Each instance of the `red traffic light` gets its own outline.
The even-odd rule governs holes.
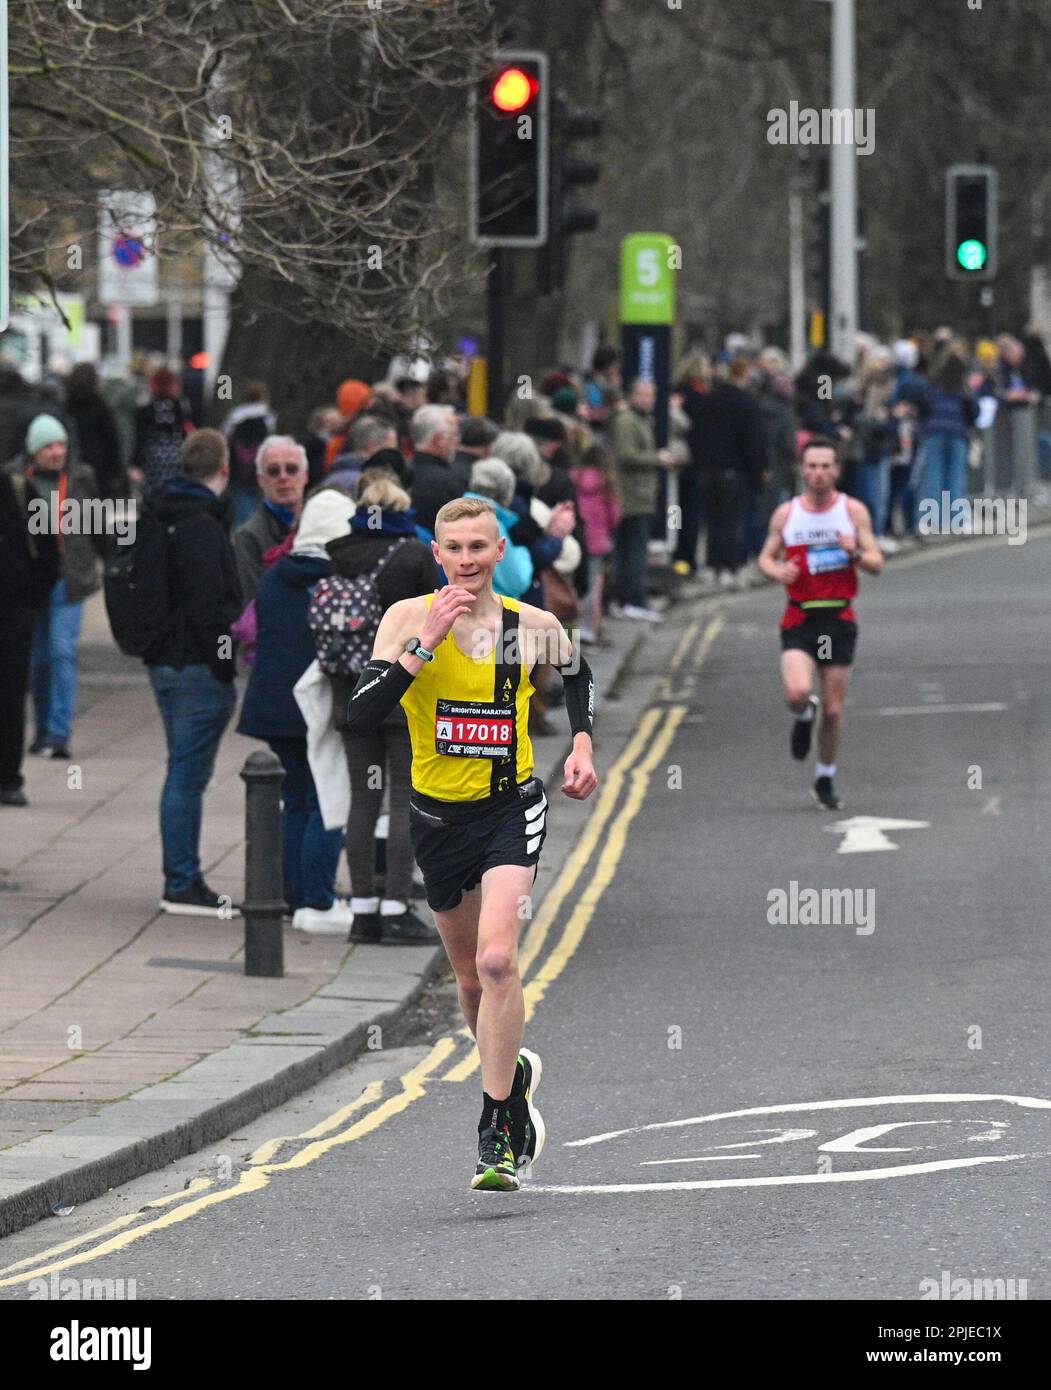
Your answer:
[[[506,114],[515,114],[524,110],[534,99],[539,91],[539,83],[536,77],[515,66],[510,66],[502,70],[494,80],[491,91],[491,100],[497,110]]]

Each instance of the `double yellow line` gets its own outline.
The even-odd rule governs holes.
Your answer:
[[[595,809],[530,927],[520,958],[527,1022],[578,950],[603,895],[613,881],[625,851],[629,829],[642,808],[652,776],[668,752],[688,708],[683,703],[648,708],[630,740],[605,777]],[[421,1061],[398,1079],[399,1090],[383,1101],[384,1082],[371,1082],[357,1098],[300,1135],[275,1137],[255,1150],[234,1185],[211,1192],[212,1180],[196,1179],[190,1190],[158,1199],[145,1209],[160,1209],[160,1214],[126,1230],[142,1213],[126,1215],[90,1233],[68,1240],[0,1270],[0,1288],[18,1284],[110,1255],[159,1230],[170,1228],[209,1208],[267,1187],[274,1175],[308,1166],[335,1148],[367,1136],[426,1094],[428,1084],[470,1033],[465,1028],[440,1038]],[[591,876],[560,936],[541,964],[534,970],[563,907],[587,869],[606,834]],[[437,1080],[465,1082],[480,1066],[476,1047]],[[690,665],[699,670],[723,621],[712,619]],[[669,667],[677,671],[700,627],[696,623],[686,630]],[[298,1143],[305,1145],[285,1161],[272,1161],[283,1146]]]

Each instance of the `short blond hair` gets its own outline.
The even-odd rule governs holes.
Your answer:
[[[435,536],[437,537],[440,525],[485,515],[492,517],[496,531],[499,538],[499,525],[494,508],[490,502],[481,498],[461,497],[444,504],[439,510],[435,519]]]

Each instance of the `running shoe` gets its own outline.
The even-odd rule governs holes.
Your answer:
[[[380,915],[381,939],[384,945],[438,945],[441,939],[436,929],[422,920],[413,911],[409,910],[399,915]]]
[[[821,810],[841,810],[844,804],[837,795],[834,789],[832,778],[827,776],[823,776],[816,779],[813,789],[813,794]]]
[[[516,1168],[515,1157],[510,1143],[511,1111],[508,1107],[494,1113],[494,1118],[500,1120],[499,1127],[491,1126],[479,1132],[478,1159],[475,1174],[470,1183],[471,1190],[509,1192],[520,1190],[520,1181]]]
[[[810,719],[797,718],[792,725],[790,744],[792,758],[801,761],[806,758],[810,750],[814,725],[817,719],[820,707],[820,701],[818,696],[811,694],[807,699],[813,712]]]
[[[523,1048],[519,1055],[515,1081],[511,1096],[512,1111],[511,1143],[520,1176],[531,1177],[531,1168],[540,1156],[546,1141],[546,1127],[535,1102],[536,1093],[543,1076],[543,1067],[540,1057],[532,1051]]]

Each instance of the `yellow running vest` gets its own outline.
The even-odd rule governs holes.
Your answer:
[[[401,700],[407,717],[413,752],[411,781],[414,791],[437,800],[456,802],[477,801],[508,790],[533,775],[533,754],[528,732],[529,699],[534,690],[527,667],[522,662],[518,627],[519,601],[503,597],[503,642],[485,659],[475,659],[459,650],[452,630],[438,647],[435,660],[424,665]]]

